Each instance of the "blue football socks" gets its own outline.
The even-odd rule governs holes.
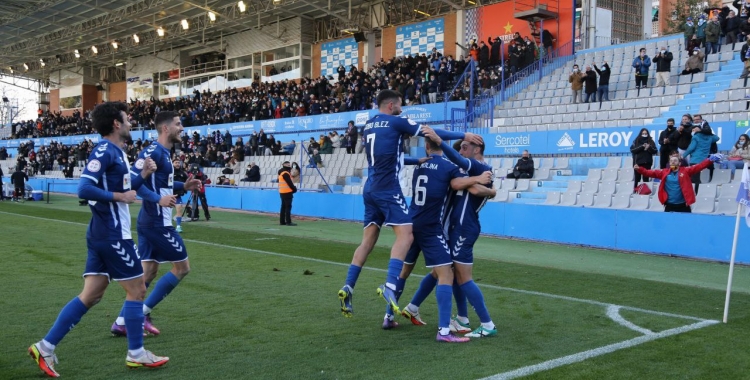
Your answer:
[[[420,306],[433,290],[437,284],[437,279],[432,276],[431,274],[427,274],[422,280],[410,303],[418,307]]]
[[[161,301],[179,284],[180,280],[171,272],[167,272],[166,274],[159,279],[149,297],[144,301],[144,305],[150,309],[152,309]]]
[[[129,350],[137,350],[143,347],[143,326],[144,320],[143,307],[143,303],[139,301],[133,301],[125,300],[123,307],[123,311],[126,329],[127,333],[128,347]]]
[[[460,286],[464,293],[475,310],[479,318],[481,323],[487,323],[492,322],[484,300],[483,295],[481,291],[477,285],[476,285],[473,280],[467,282]]]
[[[54,324],[45,337],[44,340],[53,345],[57,345],[64,337],[81,319],[88,309],[78,297],[75,297],[61,310]]]
[[[398,281],[398,278],[402,270],[403,266],[403,260],[391,258],[389,262],[387,276],[386,281],[386,285],[394,291],[396,290],[396,285]]]
[[[353,289],[355,286],[362,269],[362,267],[351,264],[349,267],[346,280],[345,285],[347,285]]]
[[[455,299],[456,303],[457,311],[457,316],[462,317],[468,317],[468,308],[466,296],[464,293],[463,285],[458,285],[458,283],[454,281],[453,288],[453,295]]]
[[[438,307],[438,328],[449,328],[452,308],[452,289],[451,285],[437,285],[436,290],[436,296]]]

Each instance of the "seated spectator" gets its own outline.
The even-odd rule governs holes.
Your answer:
[[[292,163],[291,175],[293,183],[298,184],[300,179],[300,168],[299,163],[298,165],[296,161]]]
[[[288,144],[283,146],[282,149],[283,154],[285,154],[290,155],[294,153],[294,150],[296,146],[296,144],[295,140],[293,140]]]
[[[232,185],[231,180],[225,176],[224,175],[217,177],[216,185],[224,186],[228,186]]]
[[[744,68],[739,78],[742,79],[747,78],[750,73],[750,39],[746,39],[744,44],[741,49],[740,56],[741,60],[743,63]]]
[[[314,148],[312,155],[310,156],[308,168],[320,168],[324,167],[323,163],[322,162],[322,158],[318,150]]]
[[[331,141],[329,137],[324,135],[323,139],[323,143],[321,145],[320,150],[320,154],[332,154],[333,152],[333,146]]]
[[[680,75],[689,75],[697,73],[703,71],[704,65],[704,54],[699,50],[701,48],[695,47],[691,55],[686,62],[685,68]]]
[[[507,174],[507,178],[513,178],[517,179],[526,178],[532,178],[534,174],[534,164],[533,160],[530,156],[528,150],[523,150],[522,157],[518,161],[512,172]]]
[[[333,148],[340,148],[341,146],[341,140],[339,134],[335,131],[333,131],[329,133],[329,137],[332,143]]]
[[[226,168],[221,172],[224,174],[239,174],[241,170],[241,163],[233,158],[226,164]]]
[[[282,154],[282,150],[281,141],[276,141],[276,143],[271,147],[272,155],[280,155]]]
[[[724,169],[731,168],[731,176],[734,180],[735,170],[739,168],[742,169],[746,163],[750,164],[750,137],[746,134],[742,134],[730,151],[727,157],[727,161],[723,161],[720,166]]]
[[[680,156],[678,152],[671,152],[669,162],[669,168],[657,170],[648,170],[637,165],[634,165],[634,170],[644,177],[656,178],[660,179],[658,194],[659,201],[665,206],[665,212],[680,212],[691,213],[691,204],[695,203],[695,193],[690,178],[698,174],[709,165],[712,161],[718,161],[718,157],[714,155],[709,159],[708,158],[695,165],[689,166],[680,166]]]
[[[259,182],[261,177],[259,167],[253,162],[252,162],[248,165],[248,169],[246,169],[245,176],[241,181],[244,182]]]

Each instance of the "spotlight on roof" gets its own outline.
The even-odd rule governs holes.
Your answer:
[[[23,66],[26,72],[27,71],[29,70],[29,67],[27,63],[24,63]]]
[[[238,4],[239,11],[244,13],[246,9],[246,7],[244,1],[239,1]]]
[[[209,11],[208,14],[208,16],[211,22],[214,22],[216,19],[216,14],[213,12]]]
[[[118,49],[119,46],[117,42],[115,41],[114,41],[110,44],[112,44],[112,46],[115,50]]]
[[[163,37],[165,33],[164,29],[161,27],[160,26],[157,30],[157,35],[158,33],[159,37]]]
[[[45,60],[40,58],[40,61],[39,59],[41,67],[45,67],[46,63]]]
[[[189,25],[187,20],[185,19],[184,18],[181,22],[182,27],[184,30],[188,30],[189,29]]]
[[[91,49],[93,53],[94,54],[98,54],[98,50],[96,46],[92,46]]]
[[[74,54],[77,59],[80,58],[80,53],[78,49],[75,49],[74,52]]]
[[[140,42],[139,36],[136,34],[134,34],[133,37],[134,42],[137,44]]]

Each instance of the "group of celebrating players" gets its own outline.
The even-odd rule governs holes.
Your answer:
[[[367,122],[364,131],[370,173],[363,194],[365,207],[363,239],[354,254],[344,287],[338,292],[343,314],[351,318],[353,290],[362,267],[375,244],[383,226],[392,226],[397,237],[392,247],[386,282],[376,290],[388,304],[383,329],[396,328],[395,314],[401,314],[417,325],[427,324],[420,318],[419,307],[434,288],[438,305],[438,342],[465,342],[469,339],[497,335],[497,330],[488,313],[481,291],[472,280],[473,246],[480,233],[478,214],[488,197],[494,197],[491,168],[483,160],[484,143],[479,135],[432,129],[401,116],[401,94],[383,89],[376,98],[380,113]],[[126,291],[126,300],[110,332],[128,339],[126,365],[131,368],[159,367],[167,363],[170,358],[156,355],[143,348],[144,333],[159,334],[150,317],[152,309],[171,292],[190,271],[187,251],[179,234],[172,224],[172,208],[180,202],[175,192],[199,190],[201,183],[198,179],[175,180],[170,151],[179,142],[183,130],[178,113],[167,111],[156,114],[155,123],[158,134],[157,141],[141,152],[132,168],[123,149],[131,133],[126,103],[106,102],[97,106],[91,114],[93,126],[103,138],[93,150],[79,183],[78,196],[88,201],[92,214],[86,236],[88,250],[82,292],[64,306],[47,335],[28,349],[30,356],[47,376],[57,377],[55,348],[90,308],[99,302],[111,280],[117,281]],[[422,281],[410,303],[403,310],[397,305],[406,281],[421,251],[431,272]],[[402,148],[403,136],[421,136],[426,138],[426,158],[404,160]],[[404,163],[415,166],[411,207],[407,204],[400,187],[398,175]],[[129,205],[135,202],[137,194],[144,202],[137,219],[138,245],[132,239]],[[172,269],[158,280],[146,299],[147,288],[156,277],[160,263],[172,263]],[[469,327],[467,300],[477,312],[481,325],[472,331]],[[461,140],[458,153],[441,139]],[[452,297],[456,298],[457,316],[451,319]]]

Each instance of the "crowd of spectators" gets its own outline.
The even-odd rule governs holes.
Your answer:
[[[40,110],[37,119],[22,121],[14,124],[16,131],[15,135],[9,136],[5,139],[51,137],[75,135],[88,134],[94,133],[90,119],[87,111],[82,114],[79,110],[74,110],[71,116],[63,116],[61,112],[44,112]]]

